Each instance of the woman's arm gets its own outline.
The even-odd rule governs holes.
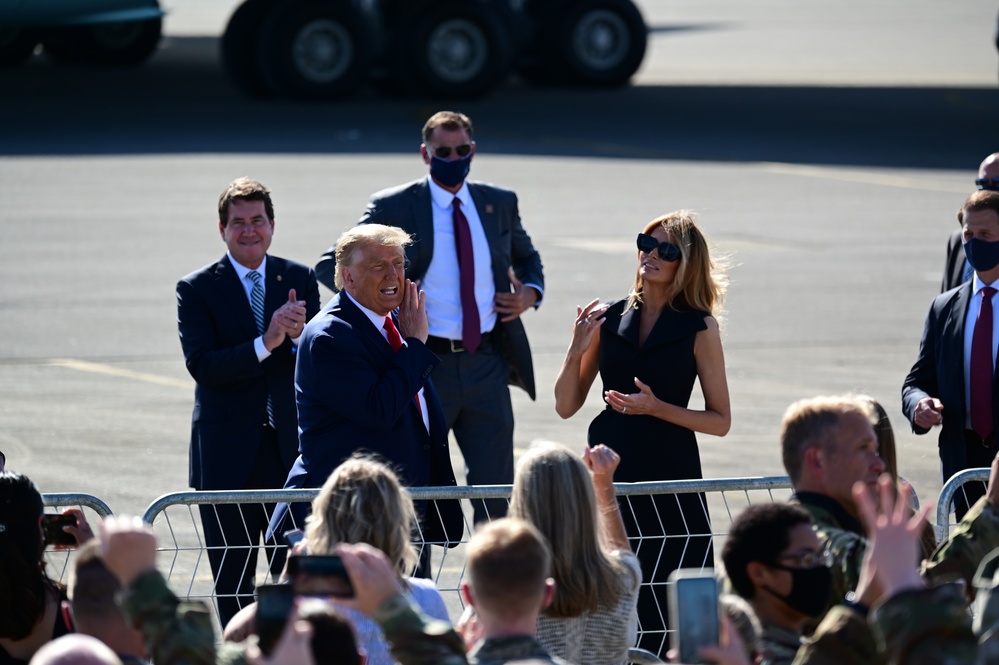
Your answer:
[[[663,402],[653,395],[649,386],[635,379],[639,392],[628,394],[608,390],[604,400],[613,408],[627,415],[651,415],[694,431],[719,436],[727,435],[731,424],[730,404],[722,345],[717,321],[711,317],[705,317],[707,328],[696,335],[694,349],[697,371],[705,403],[705,410],[694,410]]]
[[[599,347],[600,339],[599,330],[603,323],[607,305],[602,305],[595,299],[584,308],[577,307],[577,316],[574,323],[572,339],[555,383],[556,412],[564,419],[571,417],[582,407],[599,369]]]
[[[587,447],[583,453],[583,461],[591,472],[591,478],[596,496],[597,508],[600,513],[600,523],[604,541],[609,548],[616,550],[632,551],[616,498],[613,482],[613,474],[620,462],[620,457],[615,451],[603,444],[599,444],[591,448]]]

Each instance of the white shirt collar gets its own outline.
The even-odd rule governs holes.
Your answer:
[[[346,295],[369,319],[378,331],[383,331],[384,328],[385,315],[380,315],[362,305],[344,289],[342,293]],[[390,314],[386,316],[392,316]]]
[[[461,202],[464,209],[470,205],[474,205],[469,192],[467,180],[463,182],[461,187],[457,193],[453,194],[439,185],[429,175],[427,175],[431,196],[434,203],[441,208],[446,209],[451,206],[456,196]]]
[[[997,288],[997,283],[999,283],[999,279],[990,284],[985,284],[980,278],[977,272],[973,273],[972,295],[976,295],[980,293],[981,289],[986,286]]]
[[[226,252],[240,280],[245,280],[251,269],[244,266],[235,260],[229,251]],[[263,282],[266,283],[266,266],[267,262],[266,257],[259,267],[255,269],[261,276]]]

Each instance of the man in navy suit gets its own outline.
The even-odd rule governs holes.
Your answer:
[[[375,453],[394,467],[407,486],[452,486],[456,484],[450,461],[444,415],[430,376],[441,360],[427,348],[428,328],[425,293],[405,277],[405,246],[411,242],[410,236],[399,228],[375,224],[349,228],[336,243],[337,272],[335,284],[340,291],[304,329],[297,361],[296,382],[301,453],[284,485],[289,488],[321,487],[333,470],[356,451],[361,449]],[[423,523],[431,532],[423,534],[425,541],[459,541],[463,525],[457,502],[437,502],[441,514],[426,515]],[[292,505],[295,523],[301,525],[308,508],[303,504]],[[284,518],[282,506],[271,521],[277,527]],[[439,532],[442,525],[448,537]]]
[[[297,420],[294,393],[294,349],[306,321],[319,310],[319,289],[314,272],[306,266],[268,255],[275,224],[270,192],[258,182],[241,177],[228,185],[219,198],[219,231],[228,251],[220,260],[184,277],[177,283],[178,327],[187,368],[196,383],[190,447],[190,485],[197,490],[270,489],[281,487],[298,451]],[[237,505],[201,506],[202,521],[215,582],[222,625],[243,605],[253,600],[253,578],[256,568],[256,546],[269,521],[268,509],[240,511]],[[278,567],[284,560],[281,554],[271,564]]]
[[[940,425],[939,450],[944,481],[963,469],[990,466],[997,453],[995,428],[999,422],[999,389],[995,380],[995,360],[999,328],[999,299],[995,296],[999,283],[999,191],[979,190],[967,199],[958,216],[962,228],[965,253],[975,272],[969,281],[936,297],[932,303],[926,321],[917,359],[905,381],[902,389],[903,409],[916,434],[922,434]],[[980,488],[968,487],[966,497],[957,497],[955,507],[959,520],[981,493]]]
[[[401,227],[413,236],[413,243],[407,247],[408,274],[426,292],[429,327],[427,346],[442,359],[433,377],[442,402],[448,428],[453,430],[466,464],[466,479],[470,485],[513,483],[513,410],[507,383],[519,386],[535,399],[534,373],[530,351],[520,314],[541,302],[544,280],[541,257],[521,224],[515,192],[466,179],[476,150],[471,121],[464,114],[446,111],[435,113],[424,125],[420,153],[429,170],[428,177],[373,194],[359,224],[380,223]],[[335,288],[336,260],[331,248],[317,264],[317,273],[322,283]],[[475,502],[475,521],[506,514],[506,500]]]

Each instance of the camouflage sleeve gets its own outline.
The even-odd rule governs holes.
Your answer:
[[[380,625],[387,640],[390,644],[393,658],[402,665],[467,665],[463,641],[448,622],[432,619],[421,613],[403,594],[398,594],[384,603],[373,615],[374,620]]]
[[[910,665],[960,665],[976,663],[977,644],[969,619],[963,589],[956,583],[932,588],[904,591],[888,599],[872,611],[870,620],[888,662]]]
[[[988,501],[986,497],[982,497],[968,512],[946,541],[939,546],[923,564],[923,575],[935,584],[953,580],[959,577],[964,579],[970,589],[976,570],[986,555],[999,546],[999,513]]]
[[[203,603],[181,602],[169,588],[159,571],[150,571],[139,576],[122,595],[121,605],[126,617],[142,635],[151,660],[160,665],[215,665],[215,637],[210,611]]]
[[[842,603],[848,593],[855,590],[860,576],[860,572],[866,550],[866,540],[857,534],[842,529],[825,529],[819,528],[817,533],[826,550],[832,554],[833,562],[831,569],[833,578],[829,603],[830,609]]]
[[[854,665],[876,664],[881,662],[877,645],[872,631],[865,617],[854,609],[838,604],[828,612],[812,636],[800,647],[793,661],[793,665],[839,665],[843,663],[850,663]]]

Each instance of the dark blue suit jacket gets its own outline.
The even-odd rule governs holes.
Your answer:
[[[932,302],[926,321],[917,359],[905,380],[902,391],[903,411],[910,422],[914,433],[923,434],[929,430],[918,427],[913,420],[916,406],[921,399],[928,396],[938,398],[944,406],[938,442],[944,481],[968,466],[965,440],[966,418],[968,407],[965,395],[964,354],[965,321],[972,293],[973,279],[959,286],[939,295]],[[994,382],[992,415],[995,428],[999,432],[999,387]]]
[[[444,414],[429,375],[441,361],[421,341],[408,337],[407,344],[396,353],[373,323],[344,293],[338,293],[308,325],[301,338],[296,371],[296,391],[299,415],[300,453],[288,477],[285,487],[320,487],[337,466],[359,449],[374,452],[389,463],[407,486],[456,486],[451,465]],[[459,541],[463,525],[460,508],[454,501],[445,523],[449,540]],[[423,388],[431,427],[428,433],[413,397]],[[296,523],[300,524],[306,508],[295,504]],[[284,515],[276,515],[271,524],[276,526]],[[445,540],[439,536],[430,540]]]
[[[177,283],[178,328],[187,368],[196,383],[190,446],[190,485],[198,490],[242,489],[257,457],[263,424],[267,419],[267,397],[271,395],[275,427],[282,460],[290,469],[298,450],[297,423],[294,389],[294,356],[292,343],[287,339],[261,363],[257,359],[252,341],[259,335],[248,299],[229,258],[226,254],[222,259],[183,278]],[[287,301],[289,289],[294,288],[298,299],[306,301],[307,317],[313,317],[320,307],[318,284],[314,272],[306,266],[273,256],[266,256],[265,321],[269,322],[274,311]]]
[[[519,281],[544,287],[543,267],[539,253],[521,224],[516,193],[485,183],[469,181],[468,187],[489,244],[495,289],[499,294],[512,291],[508,271],[512,267]],[[406,248],[407,277],[415,281],[422,280],[429,266],[434,252],[433,218],[429,180],[425,177],[404,185],[380,191],[372,195],[359,223],[376,223],[399,227],[414,236],[414,242]],[[522,321],[518,318],[511,322],[497,324],[501,337],[501,349],[510,364],[510,384],[522,387],[534,400],[536,393],[531,352]],[[336,271],[334,252],[332,246],[321,258],[316,267],[317,276],[322,283],[333,290]]]

